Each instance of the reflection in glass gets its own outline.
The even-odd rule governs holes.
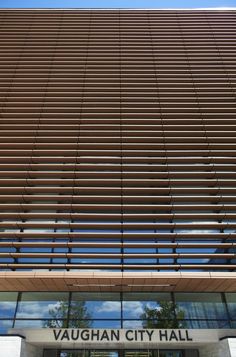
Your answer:
[[[104,350],[106,351],[100,350],[64,350],[60,351],[60,357],[119,357],[119,355],[118,351],[114,351]]]
[[[35,328],[46,328],[51,326],[47,326],[50,324],[49,321],[45,320],[40,320],[34,319],[36,320],[25,319],[27,320],[15,320],[15,323],[14,328],[28,328],[26,329]],[[60,323],[63,325],[63,322]]]
[[[124,353],[124,357],[156,357],[155,351],[143,350],[130,350],[132,351],[126,350]]]
[[[124,293],[123,296],[123,315],[124,319],[142,319],[144,318],[140,316],[145,312],[145,309],[154,309],[152,310],[158,309],[160,305],[160,301],[171,301],[171,297],[170,293]]]
[[[119,357],[118,351],[110,351],[108,350],[104,351],[96,350],[92,350],[94,351],[90,351],[90,357]]]
[[[63,311],[64,315],[59,318],[64,318],[68,311],[68,293],[47,292],[45,293],[39,292],[34,292],[28,293],[22,293],[21,299],[19,302],[16,317],[19,318],[26,318],[30,319],[35,318],[55,318],[55,311],[60,309],[63,305]]]
[[[169,350],[171,351],[160,351],[159,356],[160,357],[182,357],[183,355],[181,351],[173,351]]]
[[[71,293],[71,301],[69,301],[69,292],[29,292],[25,293],[7,292],[1,292],[0,297],[0,332],[5,333],[12,325],[12,320],[14,319],[16,306],[17,308],[16,319],[14,327],[23,328],[43,328],[47,327],[60,328],[128,328],[136,329],[145,328],[236,328],[236,293],[225,293],[225,300],[223,299],[224,294],[216,293],[176,293],[173,294],[161,292],[153,293],[142,292],[144,293],[126,292],[122,293],[76,292]],[[19,295],[18,306],[17,305],[17,298]],[[227,312],[225,301],[228,308]]]
[[[226,302],[227,302],[228,309],[230,316],[230,318],[235,319],[236,319],[236,293],[225,293]]]
[[[185,328],[185,322],[180,320],[183,320],[185,316],[184,315],[184,311],[180,309],[171,301],[160,301],[157,308],[151,308],[145,305],[144,311],[140,317],[143,321],[143,328],[164,328],[168,329],[175,328]]]
[[[80,350],[76,351],[68,350],[64,350],[60,351],[59,357],[89,357],[90,353],[90,351],[88,350]]]
[[[0,332],[1,334],[5,334],[9,331],[7,330],[13,327],[13,320],[0,320]]]
[[[92,321],[92,327],[95,328],[121,328],[121,320],[96,320]]]
[[[123,323],[123,328],[126,329],[136,329],[143,328],[143,321],[141,320],[124,320]]]
[[[12,318],[14,317],[17,299],[17,292],[0,292],[0,317],[3,318]]]
[[[236,321],[231,321],[231,326],[229,327],[233,328],[236,328]]]
[[[210,293],[176,293],[175,296],[176,304],[180,309],[184,311],[185,315],[185,318],[190,319],[227,319],[227,315],[225,306],[222,301],[221,294],[217,293],[212,294]]]
[[[185,324],[185,328],[194,329],[211,329],[230,328],[229,322],[228,321],[214,320],[185,320],[184,323]]]
[[[91,318],[83,301],[73,301],[70,305],[70,316],[74,318],[70,322],[70,327],[75,328],[81,328],[90,327],[91,325]],[[52,319],[47,321],[47,322],[44,327],[59,328],[66,328],[68,325],[68,303],[63,301],[61,301],[53,308],[49,311],[50,315],[51,315]]]
[[[120,319],[121,315],[121,306],[120,295],[116,293],[101,293],[103,294],[95,293],[73,293],[72,296],[71,306],[81,303],[83,303],[88,315],[93,319]],[[71,310],[70,317],[74,319],[73,310]]]

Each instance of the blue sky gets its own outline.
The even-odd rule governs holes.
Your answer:
[[[0,0],[0,8],[109,8],[175,8],[198,8],[221,7],[236,7],[236,0],[193,0],[189,1],[185,0],[80,0],[38,0],[34,1],[30,0]]]

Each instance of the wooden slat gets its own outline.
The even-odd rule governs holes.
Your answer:
[[[236,247],[236,115],[235,86],[236,82],[235,11],[185,10],[85,10],[1,9],[0,68],[1,81],[0,88],[0,267],[8,276],[2,283],[6,290],[15,287],[8,283],[9,273],[16,277],[15,269],[28,273],[56,269],[55,276],[35,278],[27,286],[27,278],[15,284],[17,289],[49,289],[52,284],[58,291],[66,288],[60,280],[60,270],[73,272],[88,270],[115,270],[117,275],[127,270],[144,271],[149,282],[149,271],[159,274],[166,270],[187,273],[227,272],[226,279],[234,276]],[[194,291],[198,288],[189,277],[179,275],[173,279],[180,288]],[[216,277],[210,286],[213,291],[219,288],[229,290],[231,285]],[[97,278],[88,274],[87,283]],[[108,275],[103,281],[113,281]],[[137,282],[143,282],[142,277],[138,277]],[[133,274],[128,278],[135,282]],[[209,274],[206,281],[212,281]]]

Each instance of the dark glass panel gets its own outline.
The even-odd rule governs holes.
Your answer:
[[[220,293],[175,293],[176,306],[184,313],[184,318],[189,319],[227,319],[227,314],[225,305],[222,301]]]
[[[236,319],[236,293],[225,293],[226,302],[227,302],[228,309],[230,316],[232,319]]]
[[[193,329],[219,329],[223,328],[227,329],[230,328],[229,322],[226,320],[183,320],[185,321],[180,321],[184,326],[184,328]]]

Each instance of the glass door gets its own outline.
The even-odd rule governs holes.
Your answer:
[[[125,350],[124,353],[124,357],[154,357],[152,351],[146,350]]]
[[[183,355],[181,351],[171,350],[160,350],[159,352],[159,356],[157,357],[183,357]]]
[[[90,351],[84,350],[63,350],[58,353],[58,357],[89,357],[89,353],[88,352]]]
[[[117,351],[101,350],[90,350],[90,354],[89,357],[119,357],[119,352]]]
[[[119,357],[119,353],[118,351],[102,350],[61,350],[58,355],[58,357]]]
[[[124,352],[124,356],[122,357],[183,357],[183,355],[182,351],[176,350],[125,350]]]

